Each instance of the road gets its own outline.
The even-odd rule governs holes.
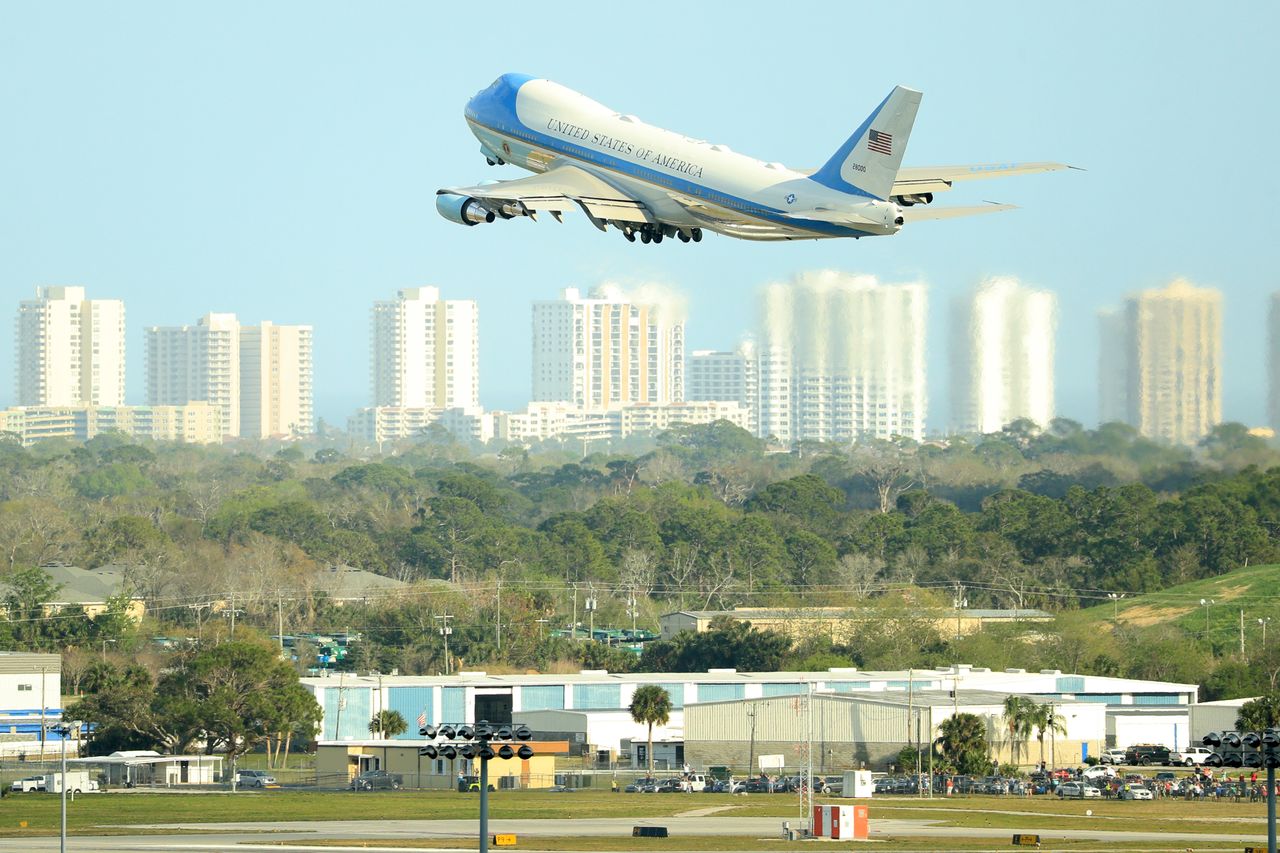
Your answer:
[[[383,821],[287,821],[268,823],[185,823],[135,827],[146,831],[167,830],[188,833],[123,836],[71,836],[67,850],[151,853],[181,853],[185,851],[281,851],[281,841],[305,842],[283,848],[300,853],[332,853],[344,850],[396,850],[403,853],[403,848],[311,846],[305,841],[324,839],[367,841],[457,837],[476,833],[476,820],[457,819],[433,821],[415,820]],[[783,818],[688,816],[650,819],[618,818],[492,820],[489,831],[529,837],[630,836],[635,825],[666,825],[673,836],[735,835],[777,839],[781,834]],[[880,819],[871,821],[871,836],[910,836],[930,838],[1006,838],[1016,832],[1039,833],[1045,840],[1080,839],[1108,842],[1132,842],[1138,850],[1144,845],[1213,841],[1244,844],[1265,843],[1265,835],[1233,833],[1179,833],[1175,828],[1149,832],[1127,832],[1075,829],[1037,829],[1032,817],[1025,828],[993,830],[989,828],[940,826],[929,820]],[[33,853],[58,850],[57,837],[0,839],[0,850]]]

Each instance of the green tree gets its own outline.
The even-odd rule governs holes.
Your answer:
[[[636,723],[647,725],[648,759],[648,772],[651,777],[654,771],[653,740],[653,725],[664,725],[669,721],[672,704],[669,693],[660,685],[644,685],[635,690],[629,709],[632,718]]]
[[[1271,691],[1241,706],[1236,723],[1236,730],[1241,731],[1260,731],[1270,728],[1280,727],[1280,692]]]
[[[1050,732],[1063,736],[1067,735],[1066,720],[1062,715],[1057,713],[1055,707],[1049,703],[1034,705],[1032,723],[1036,730],[1036,737],[1039,742],[1041,763],[1045,762],[1044,746],[1045,736]]]
[[[971,713],[960,713],[942,721],[938,728],[940,737],[934,742],[942,761],[956,772],[962,774],[979,775],[989,772],[991,765],[983,720]]]
[[[1030,738],[1039,706],[1029,697],[1017,695],[1009,695],[1004,699],[1002,716],[1011,750],[1012,763],[1018,764],[1019,752],[1025,749],[1026,743]]]
[[[375,714],[369,724],[368,729],[371,735],[375,735],[380,739],[392,738],[408,731],[408,723],[400,712],[392,709],[383,709]]]
[[[49,574],[41,568],[32,567],[16,571],[4,582],[5,590],[3,601],[11,625],[14,642],[24,649],[44,649],[48,643],[47,629],[58,625],[46,619],[46,606],[54,600],[61,586],[53,582]]]

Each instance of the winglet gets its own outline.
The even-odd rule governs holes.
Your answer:
[[[823,166],[809,178],[832,189],[847,193],[887,200],[891,193],[922,96],[920,92],[898,85]]]

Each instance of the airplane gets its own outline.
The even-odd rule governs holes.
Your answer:
[[[984,214],[1011,209],[1016,205],[991,203],[970,207],[932,208],[933,195],[951,189],[955,182],[1075,168],[1060,163],[1042,162],[901,168],[901,164],[922,94],[898,85],[819,169],[806,171],[754,159],[724,146],[686,137],[614,111],[576,91],[549,80],[507,72],[469,100],[463,114],[489,165],[515,164],[536,174],[524,178],[437,190],[437,211],[449,221],[468,226],[547,213],[560,222],[565,211],[581,210],[598,230],[618,229],[630,242],[661,243],[665,237],[699,243],[705,231],[748,240],[790,240],[893,235],[910,222]]]

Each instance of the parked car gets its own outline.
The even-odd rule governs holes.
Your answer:
[[[1164,745],[1144,744],[1139,744],[1128,747],[1125,752],[1125,763],[1131,765],[1138,765],[1147,766],[1158,764],[1169,766],[1172,762],[1172,754],[1170,749]]]
[[[1113,766],[1100,764],[1090,767],[1086,767],[1083,772],[1083,777],[1088,780],[1096,780],[1113,778],[1118,774]]]
[[[350,785],[352,790],[361,791],[386,790],[395,790],[401,788],[403,781],[399,774],[391,774],[383,770],[366,771],[353,779]]]
[[[814,788],[820,793],[832,796],[839,796],[843,795],[844,787],[844,780],[843,776],[825,776],[818,780],[821,786]]]
[[[1098,760],[1100,764],[1118,765],[1125,763],[1125,758],[1126,750],[1118,748],[1106,749],[1101,753]]]
[[[642,777],[637,779],[632,783],[624,787],[624,792],[629,793],[649,793],[655,791],[657,786],[657,780],[651,777]]]
[[[1154,796],[1152,790],[1144,786],[1138,785],[1130,785],[1127,789],[1123,789],[1118,793],[1118,798],[1122,800],[1153,800]]]
[[[1069,781],[1059,785],[1057,791],[1058,796],[1064,798],[1080,798],[1082,795],[1081,782]],[[1099,788],[1089,785],[1084,785],[1083,790],[1083,798],[1101,798],[1102,794]]]
[[[659,782],[656,789],[657,793],[675,793],[684,791],[684,780],[672,777]]]
[[[772,793],[774,789],[774,785],[769,779],[758,777],[749,777],[744,784],[744,792],[749,793]]]
[[[1173,762],[1187,766],[1197,766],[1203,764],[1206,758],[1214,751],[1204,747],[1190,747],[1173,755]]]
[[[238,770],[236,774],[236,786],[249,787],[264,788],[270,785],[277,785],[276,779],[264,770]]]

